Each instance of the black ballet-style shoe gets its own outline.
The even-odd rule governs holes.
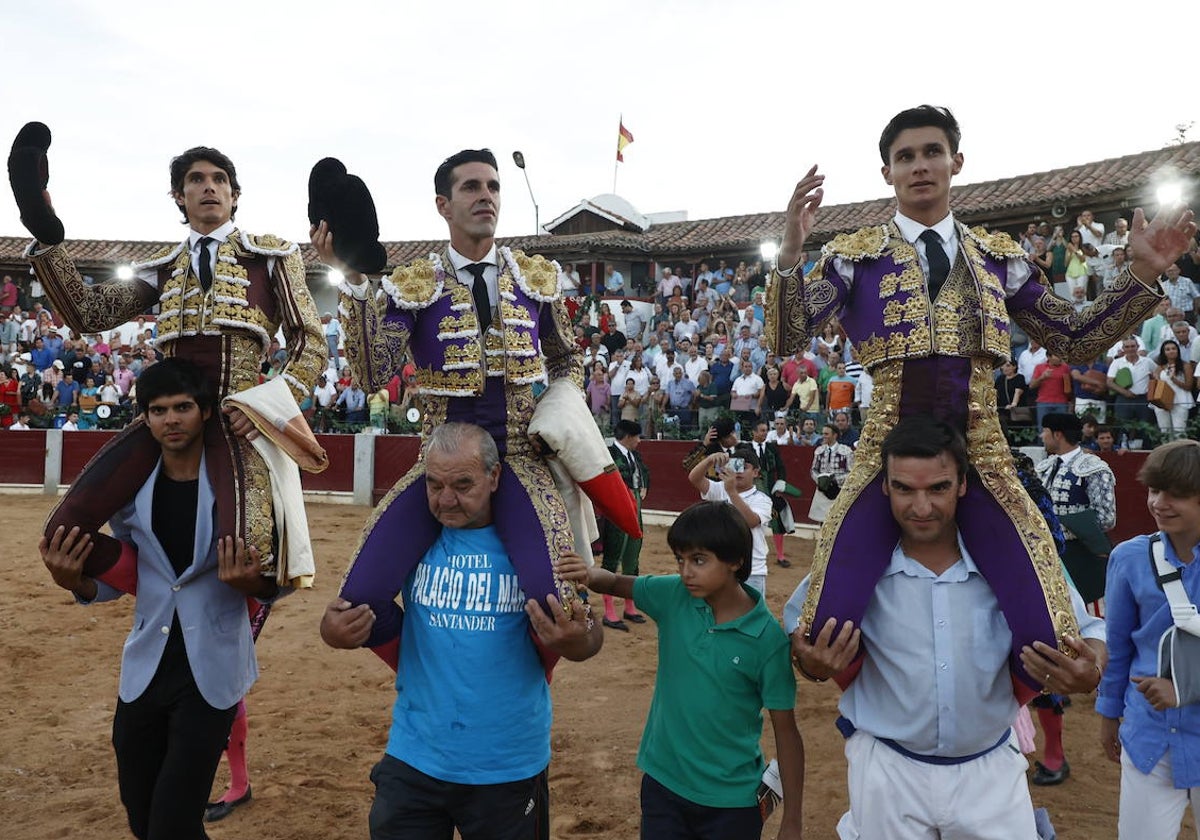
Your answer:
[[[230,815],[234,809],[250,801],[252,797],[251,788],[248,786],[244,795],[236,800],[210,803],[206,806],[204,820],[210,823],[219,821]]]
[[[1040,762],[1035,762],[1036,769],[1032,779],[1032,783],[1037,786],[1054,786],[1062,783],[1070,776],[1070,768],[1069,763],[1064,760],[1062,765],[1057,771],[1052,771],[1047,768]]]
[[[625,632],[629,632],[629,628],[622,620],[612,620],[605,618],[601,621],[604,627]]]

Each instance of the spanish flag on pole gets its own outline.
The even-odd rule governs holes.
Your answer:
[[[623,162],[623,149],[634,141],[633,136],[623,124],[623,116],[619,122],[619,133],[618,135],[616,161]]]

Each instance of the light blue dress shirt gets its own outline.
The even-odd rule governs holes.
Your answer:
[[[861,627],[865,656],[860,673],[842,695],[838,709],[856,728],[874,736],[891,739],[916,754],[952,757],[968,755],[990,749],[1011,725],[1017,712],[1008,662],[1013,637],[992,591],[959,538],[960,560],[939,576],[903,553],[898,543],[866,609]],[[1081,597],[1071,588],[1072,604],[1084,638],[1104,639],[1104,622],[1087,614]],[[796,627],[810,581],[806,576],[784,607],[784,628],[790,634]]]
[[[1111,638],[1110,659],[1098,690],[1095,711],[1108,719],[1124,718],[1118,733],[1127,755],[1140,772],[1148,774],[1169,751],[1175,788],[1200,787],[1200,703],[1156,712],[1129,677],[1156,675],[1159,643],[1164,632],[1173,625],[1170,608],[1151,564],[1149,535],[1141,535],[1119,545],[1110,553],[1105,599]],[[1192,603],[1200,603],[1200,546],[1194,546],[1190,563],[1182,564],[1170,540],[1163,537],[1166,561],[1181,572],[1183,588]]]

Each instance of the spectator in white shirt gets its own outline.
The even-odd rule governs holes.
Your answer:
[[[1096,221],[1091,210],[1084,210],[1077,218],[1077,228],[1082,238],[1083,243],[1089,244],[1098,249],[1103,243],[1105,232],[1104,225]]]

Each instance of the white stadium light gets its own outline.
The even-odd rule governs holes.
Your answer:
[[[1159,186],[1156,190],[1156,196],[1160,207],[1173,206],[1181,202],[1182,196],[1182,190],[1180,184],[1176,182],[1171,182]]]
[[[120,280],[131,280],[134,276],[134,272],[131,266],[127,265],[120,265],[116,271],[116,277]]]
[[[773,241],[770,240],[760,243],[760,251],[763,261],[769,263],[773,263],[778,251],[778,245]]]
[[[327,274],[328,280],[331,285],[337,285],[343,282],[345,278],[343,273],[339,269],[330,268]]]

